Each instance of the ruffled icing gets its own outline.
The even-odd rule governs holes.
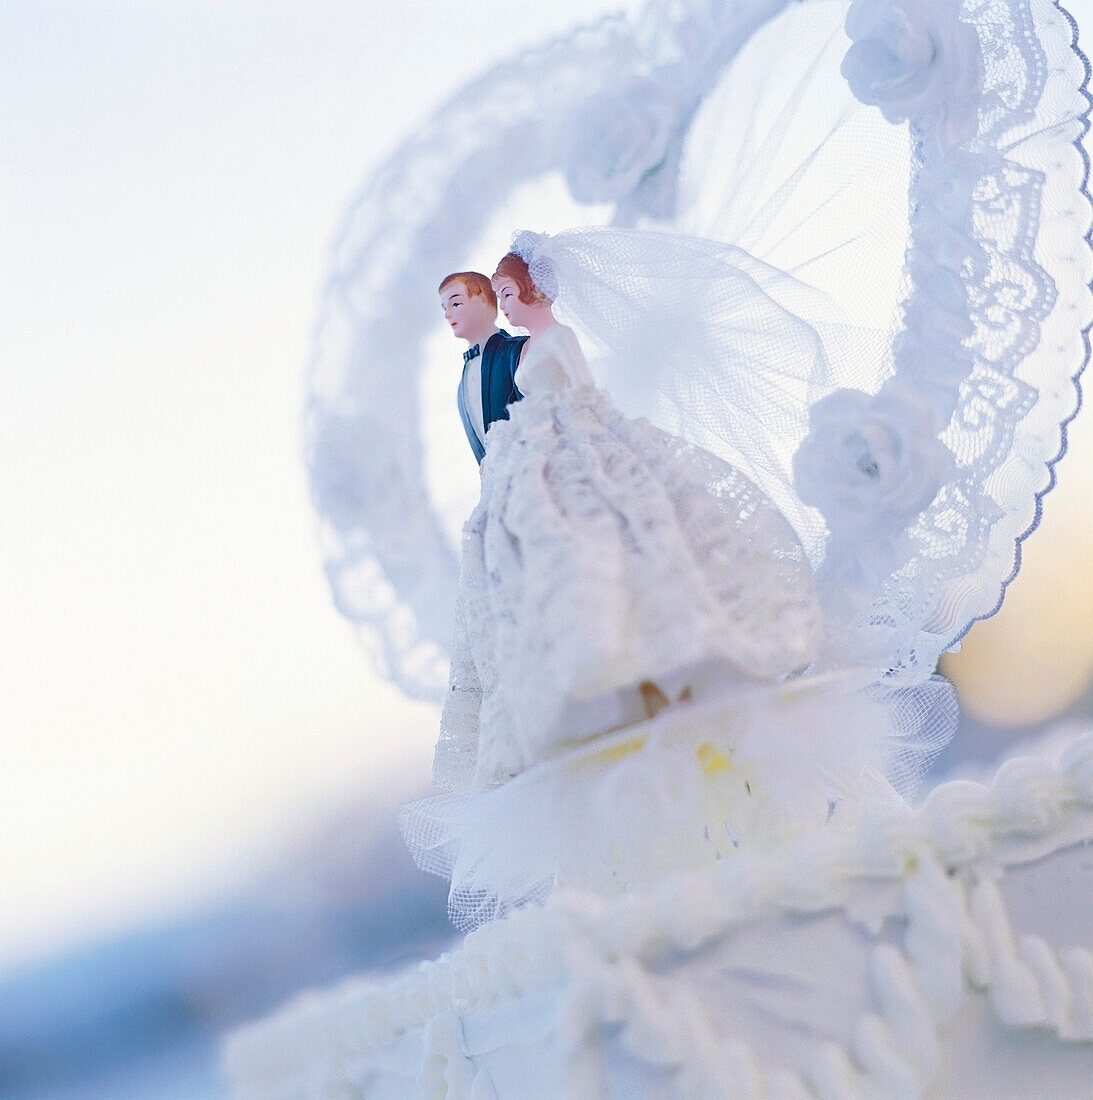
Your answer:
[[[558,1094],[593,1095],[604,1080],[605,1033],[634,1061],[668,1077],[671,1096],[719,1095],[724,1080],[739,1082],[739,1096],[830,1096],[923,1095],[936,1085],[944,1072],[947,1028],[969,1000],[982,993],[995,1020],[1009,1028],[1046,1029],[1061,1043],[1093,1040],[1093,953],[1086,946],[1055,947],[1043,936],[1015,931],[1000,882],[1035,856],[1059,851],[1076,839],[1093,840],[1093,793],[1087,787],[1093,756],[1092,731],[1075,740],[1057,765],[1033,757],[1011,760],[988,785],[966,782],[942,783],[916,811],[893,805],[867,816],[852,836],[798,838],[780,854],[748,856],[668,878],[649,891],[608,901],[598,895],[559,893],[546,908],[526,910],[477,930],[455,952],[419,966],[384,987],[356,979],[328,993],[304,997],[273,1018],[233,1035],[225,1058],[240,1095],[294,1096],[362,1087],[374,1075],[400,1065],[410,1084],[445,1081],[451,1095],[490,1095],[489,1059],[466,1051],[466,1024],[494,1007],[510,1014],[549,998],[551,1012],[529,1010],[540,1042],[560,1043],[565,1077]],[[758,921],[834,918],[845,928],[861,928],[867,937],[866,1000],[843,1044],[817,1041],[809,1058],[796,1068],[780,1064],[779,1054],[712,1027],[697,1009],[685,983],[671,981],[671,972],[696,952],[710,954]]]

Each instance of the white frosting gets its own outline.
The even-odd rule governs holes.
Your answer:
[[[1078,1046],[1071,1058],[1056,1057],[1062,1043],[1093,1040],[1093,952],[1053,936],[1050,914],[1090,898],[1093,880],[1076,878],[1065,856],[1075,835],[1093,840],[1093,732],[1076,739],[1057,766],[1029,757],[1004,764],[991,784],[943,783],[914,812],[893,806],[864,818],[854,834],[798,837],[780,854],[755,853],[669,878],[642,894],[613,899],[562,892],[544,909],[529,909],[468,935],[461,948],[382,987],[356,980],[318,997],[311,995],[231,1038],[226,1062],[240,1096],[319,1096],[335,1082],[379,1096],[394,1080],[429,1095],[506,1096],[514,1049],[542,1095],[626,1095],[622,1082],[640,1066],[640,1081],[662,1081],[667,1096],[721,1095],[719,1082],[734,1081],[741,1096],[949,1095],[946,1073],[968,1072],[966,1051],[980,1048],[991,1027],[1039,1029],[1045,1095],[1066,1083],[1052,1074],[1093,1073],[1093,1046]],[[1029,864],[1031,851],[1040,862],[1042,935],[1017,931],[1007,909],[1005,883]],[[1054,858],[1064,859],[1062,876],[1043,874]],[[823,982],[825,964],[841,977],[830,990]],[[1004,1076],[992,1095],[1013,1095]],[[998,1073],[1012,1072],[1006,1056],[998,1055]]]

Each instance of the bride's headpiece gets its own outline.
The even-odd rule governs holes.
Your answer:
[[[510,250],[521,258],[527,265],[530,277],[538,290],[547,298],[553,301],[558,298],[558,283],[554,265],[549,256],[547,247],[549,239],[546,235],[526,230],[515,233]]]

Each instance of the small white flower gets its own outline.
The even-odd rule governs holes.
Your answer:
[[[601,94],[582,105],[576,126],[568,139],[564,162],[565,175],[573,198],[582,203],[617,202],[632,194],[646,176],[662,163],[671,142],[680,108],[670,88],[646,78],[621,89]]]
[[[817,403],[810,412],[810,433],[794,456],[794,477],[801,499],[821,510],[833,535],[840,537],[863,537],[874,540],[897,534],[932,502],[942,484],[948,481],[955,459],[937,437],[935,413],[931,406],[905,389],[888,388],[873,396],[851,389],[839,390]]]
[[[981,49],[975,28],[959,20],[959,5],[953,0],[854,0],[846,18],[846,31],[852,42],[840,68],[855,97],[867,104],[878,106],[891,124],[935,115],[943,121],[943,141],[950,147],[975,136],[983,72]]]

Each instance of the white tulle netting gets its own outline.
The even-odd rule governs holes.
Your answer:
[[[796,494],[792,469],[794,453],[809,431],[810,408],[863,363],[875,368],[887,355],[887,333],[849,321],[829,295],[740,249],[704,238],[637,229],[594,227],[547,235],[524,231],[516,234],[512,247],[524,256],[535,281],[551,287],[556,313],[576,326],[594,354],[592,367],[618,407],[630,416],[641,416],[719,456],[754,480],[793,525],[814,563],[823,557],[821,517]]]

